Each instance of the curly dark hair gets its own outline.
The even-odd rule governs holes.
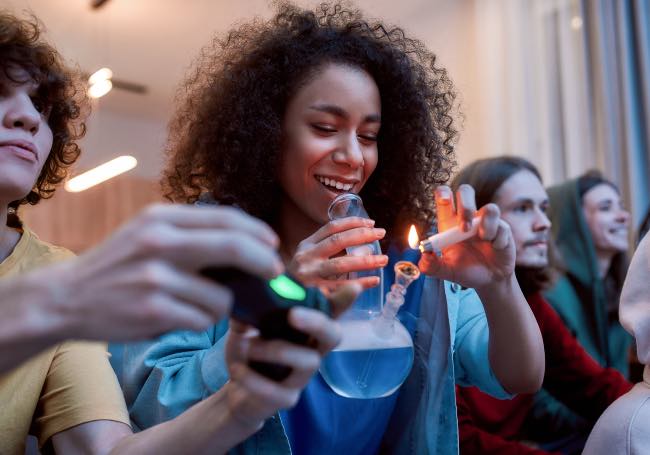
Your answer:
[[[468,184],[474,188],[477,207],[481,207],[489,203],[493,203],[499,190],[506,180],[520,171],[525,170],[530,172],[542,182],[542,178],[537,168],[531,163],[523,158],[511,156],[492,157],[475,161],[461,169],[453,179],[451,184],[452,190],[457,190],[461,184]],[[515,271],[516,277],[525,296],[547,290],[553,285],[564,268],[557,248],[549,238],[548,251],[549,265],[543,268],[516,266]]]
[[[217,200],[235,203],[251,214],[274,224],[273,214],[277,213],[282,189],[278,181],[282,135],[282,122],[287,104],[296,91],[327,63],[341,63],[367,71],[377,84],[381,99],[382,124],[378,139],[379,163],[360,194],[369,213],[379,224],[403,233],[403,224],[415,222],[421,229],[428,228],[434,220],[433,192],[436,186],[448,180],[455,165],[454,146],[457,133],[453,120],[456,96],[446,71],[436,65],[436,57],[419,41],[406,37],[402,29],[365,20],[360,11],[340,4],[322,4],[313,12],[284,2],[277,5],[277,14],[269,21],[256,20],[239,26],[204,49],[178,93],[179,107],[170,124],[170,134],[167,149],[168,165],[163,175],[163,190],[170,200],[194,202],[203,191],[211,192]]]
[[[15,209],[22,204],[36,204],[43,198],[52,197],[56,186],[66,178],[69,168],[78,158],[80,151],[77,141],[85,134],[86,129],[84,121],[89,106],[86,94],[77,75],[66,67],[61,56],[55,49],[40,38],[41,25],[34,16],[24,21],[9,13],[0,11],[0,62],[5,78],[16,83],[23,83],[27,80],[16,80],[16,69],[23,69],[30,79],[39,84],[35,103],[39,103],[39,108],[49,112],[48,122],[53,134],[53,143],[51,151],[33,188],[23,199],[12,202],[9,206]]]

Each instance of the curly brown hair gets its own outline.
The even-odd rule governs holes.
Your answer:
[[[16,80],[16,68],[24,70],[30,79],[38,83],[36,102],[40,109],[49,112],[48,122],[53,134],[53,143],[51,151],[33,188],[23,199],[12,202],[9,206],[15,209],[22,204],[36,204],[43,198],[52,197],[56,186],[66,178],[69,168],[78,158],[80,151],[77,141],[85,134],[86,129],[84,121],[89,106],[86,94],[77,75],[66,67],[61,56],[55,49],[40,38],[41,25],[34,16],[24,21],[9,13],[0,11],[0,62],[5,78],[16,83],[23,83],[27,80]]]
[[[369,74],[377,84],[381,98],[382,125],[378,138],[379,164],[360,193],[369,214],[381,225],[403,234],[405,224],[416,223],[420,229],[428,229],[434,219],[433,191],[437,185],[447,182],[455,165],[454,146],[457,133],[453,119],[456,95],[446,71],[436,65],[436,57],[419,41],[406,37],[402,29],[363,19],[361,11],[339,4],[321,4],[314,12],[283,2],[278,5],[276,15],[269,21],[256,20],[239,26],[204,49],[178,92],[178,108],[171,122],[167,150],[168,165],[163,175],[163,190],[170,200],[192,202],[203,192],[211,192],[217,200],[235,203],[252,215],[274,224],[273,214],[278,212],[282,192],[278,179],[282,137],[282,122],[289,99],[327,63],[340,63],[360,68]]]

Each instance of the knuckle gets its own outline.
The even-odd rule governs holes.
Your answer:
[[[153,223],[138,232],[134,240],[137,246],[138,251],[142,254],[150,256],[160,255],[170,244],[170,238],[164,231],[166,230],[158,223]]]
[[[330,236],[330,240],[331,244],[337,248],[339,248],[343,246],[344,239],[341,233],[335,233]]]
[[[166,297],[163,293],[157,292],[153,292],[146,297],[142,303],[142,308],[143,316],[150,322],[156,325],[160,325],[166,322],[167,318],[167,312],[165,308]]]
[[[167,208],[166,204],[160,203],[154,203],[149,206],[142,212],[142,216],[141,218],[144,223],[152,223],[157,221],[161,219]]]
[[[148,289],[158,289],[166,282],[166,271],[164,266],[160,263],[156,261],[146,261],[141,268],[140,279],[141,283]]]

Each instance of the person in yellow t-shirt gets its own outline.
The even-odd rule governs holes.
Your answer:
[[[289,343],[265,342],[233,322],[226,350],[230,379],[224,388],[172,420],[134,435],[130,427],[125,405],[103,343],[70,341],[64,339],[123,340],[142,338],[177,328],[203,329],[226,314],[233,298],[226,288],[196,275],[197,270],[208,265],[233,265],[268,279],[282,271],[275,234],[264,224],[230,207],[203,208],[172,205],[150,207],[98,248],[76,259],[67,250],[40,241],[18,218],[15,211],[22,203],[34,204],[51,195],[79,154],[77,142],[85,129],[80,115],[86,99],[53,48],[39,39],[39,25],[0,11],[0,221],[0,269],[0,404],[0,454],[23,454],[26,435],[36,434],[40,445],[59,453],[223,453],[258,430],[278,409],[292,406],[319,365],[320,359],[337,344],[340,336],[335,322],[317,310],[292,309],[290,324],[314,338],[314,347],[297,346]],[[251,371],[246,364],[250,359],[286,364],[294,371],[283,383],[275,383]],[[348,286],[330,298],[335,312],[340,312],[353,301],[360,288]]]

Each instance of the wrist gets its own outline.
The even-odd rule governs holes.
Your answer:
[[[212,412],[213,417],[208,420],[217,423],[213,429],[214,433],[220,435],[220,441],[224,449],[228,449],[233,447],[260,430],[264,424],[264,419],[252,419],[243,415],[236,403],[240,401],[237,396],[238,392],[232,382],[228,381],[220,391],[215,393],[208,399]]]
[[[521,291],[514,272],[498,280],[493,280],[487,285],[476,288],[475,289],[481,300],[485,306],[489,306],[491,302],[499,302],[499,304],[510,301],[511,298],[516,295],[521,294]]]
[[[0,299],[13,303],[5,317],[7,330],[3,330],[3,334],[7,336],[7,342],[30,344],[34,346],[41,345],[45,347],[62,340],[65,331],[62,319],[55,313],[48,283],[49,277],[43,277],[41,273],[31,274],[5,280],[0,289]]]
[[[48,267],[46,274],[38,272],[27,276],[28,291],[31,295],[32,306],[34,310],[34,328],[36,335],[47,338],[52,342],[58,342],[75,337],[80,337],[79,324],[75,323],[80,317],[69,304],[71,284],[68,279],[72,274],[65,271],[65,266],[62,264],[54,267]]]

